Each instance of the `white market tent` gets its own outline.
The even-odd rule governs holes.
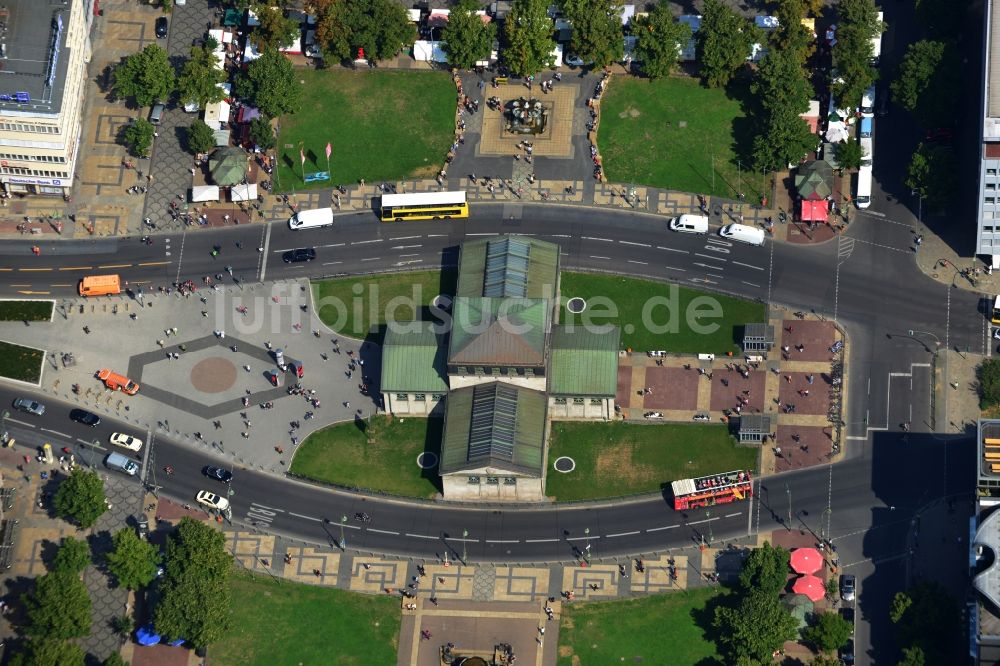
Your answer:
[[[249,201],[256,201],[258,194],[257,184],[238,184],[240,185],[235,185],[230,188],[230,197],[232,202]]]
[[[223,129],[230,119],[231,107],[229,103],[224,100],[220,102],[206,105],[205,109],[204,118],[205,123],[214,129]]]
[[[417,40],[413,46],[413,56],[416,61],[421,62],[428,62],[447,63],[447,55],[442,46],[443,42],[437,41]]]
[[[220,190],[218,186],[214,185],[205,185],[201,186],[192,186],[190,197],[191,202],[205,202],[214,201],[218,202],[220,199]]]
[[[421,18],[421,9],[412,9],[407,9],[409,21],[415,23],[419,23]]]

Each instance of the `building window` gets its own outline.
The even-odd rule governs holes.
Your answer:
[[[467,374],[467,368],[464,366],[457,366],[456,369],[456,373],[460,375],[464,375]]]
[[[517,484],[517,480],[516,477],[504,477],[503,482],[503,484],[509,486],[513,486]]]
[[[591,398],[590,401],[590,405],[594,406],[598,406],[603,404],[603,400],[599,398]]]
[[[493,367],[492,369],[491,367],[491,375],[494,377],[500,377],[501,375],[501,368],[497,367]]]
[[[559,405],[566,405],[568,400],[564,397],[555,397],[554,400],[554,404]]]
[[[997,174],[997,169],[995,168],[987,168],[986,170],[986,174],[992,176],[996,176]]]
[[[985,204],[990,205],[995,204],[997,198],[993,197],[986,197],[984,200]]]
[[[409,398],[407,393],[397,393],[396,396],[396,400],[399,401],[408,401]]]
[[[584,405],[585,403],[585,399],[580,397],[577,397],[573,398],[573,404],[576,405]]]
[[[484,370],[486,370],[482,367],[476,367],[475,370],[475,376],[480,377],[484,375]]]
[[[487,477],[487,484],[490,485],[499,485],[499,478],[497,477]]]
[[[471,485],[479,485],[480,483],[480,477],[478,476],[469,476],[468,479],[468,484]]]
[[[423,393],[417,393],[415,394],[414,395],[414,401],[425,402],[426,400],[426,395]]]
[[[531,378],[535,376],[535,371],[531,368],[526,368],[524,372],[525,372],[525,376]]]
[[[444,399],[444,394],[436,393],[438,394],[432,394],[431,399],[431,400],[435,402],[439,402]]]

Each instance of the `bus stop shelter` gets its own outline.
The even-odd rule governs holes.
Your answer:
[[[762,444],[773,432],[772,420],[770,416],[762,414],[748,414],[740,416],[738,424],[737,435],[739,443],[754,444]]]

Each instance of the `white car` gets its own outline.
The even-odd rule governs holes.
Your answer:
[[[130,450],[136,452],[140,451],[143,445],[143,441],[130,435],[123,433],[117,432],[110,435],[110,442],[113,444]]]
[[[199,491],[196,498],[199,503],[214,509],[222,511],[226,511],[230,505],[229,500],[209,491]]]

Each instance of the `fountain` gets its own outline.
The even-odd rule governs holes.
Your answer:
[[[527,134],[536,135],[541,134],[545,129],[548,119],[548,112],[541,101],[535,98],[527,99],[522,97],[509,103],[505,113],[508,122],[506,126],[507,131],[513,134],[523,135]]]

